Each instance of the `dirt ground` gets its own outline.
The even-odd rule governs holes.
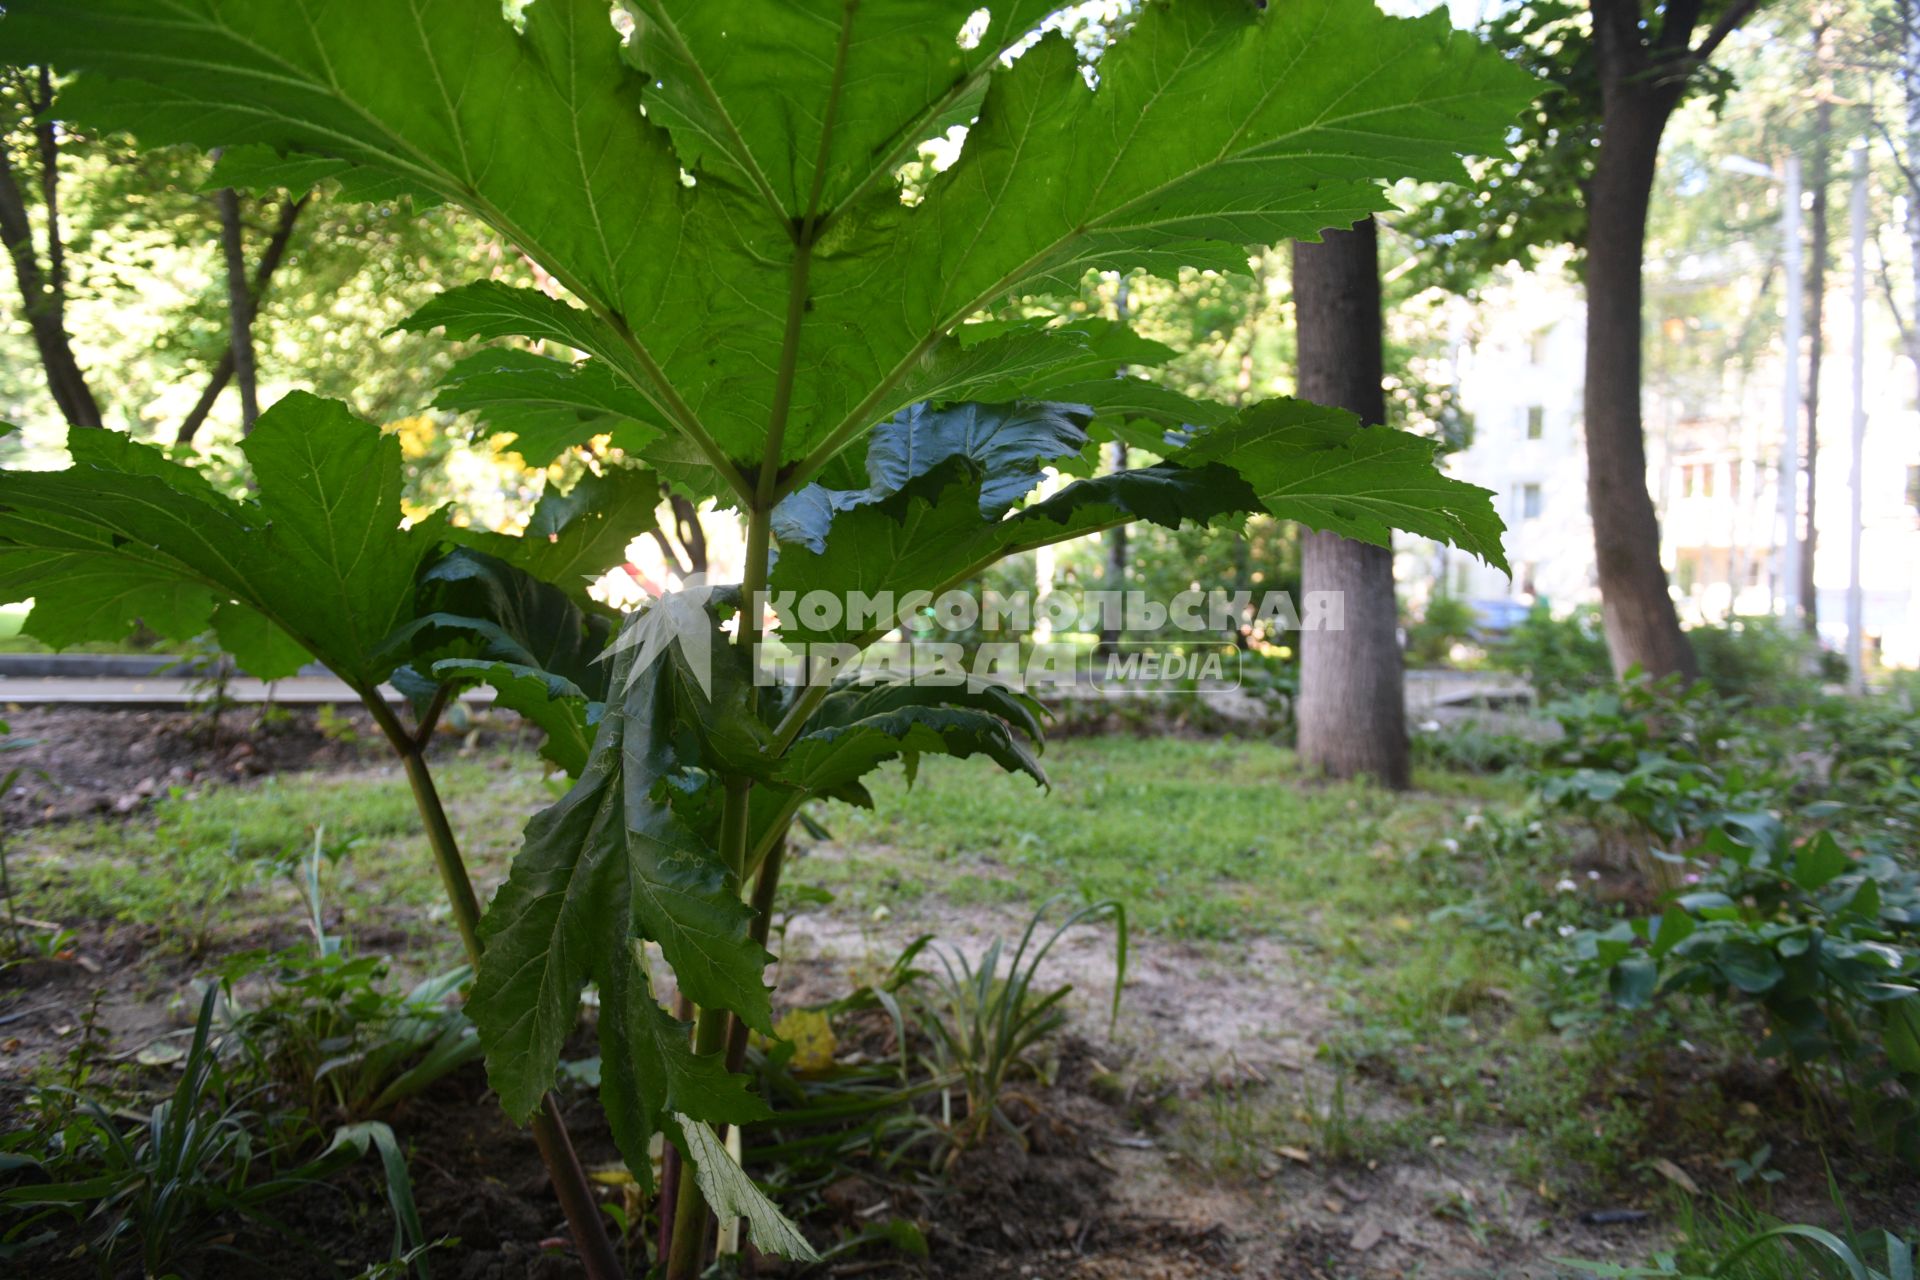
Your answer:
[[[1162,1103],[1249,1088],[1326,1098],[1333,1077],[1314,1049],[1337,1020],[1326,999],[1284,944],[1256,939],[1230,964],[1199,945],[1134,934],[1118,1020],[1109,1020],[1114,969],[1112,931],[1088,924],[1069,931],[1047,959],[1045,986],[1071,983],[1075,1048],[1049,1101],[1049,1115],[1070,1131],[1073,1158],[1032,1159],[1040,1186],[1010,1186],[1008,1196],[961,1197],[982,1209],[988,1239],[997,1222],[1013,1247],[931,1272],[942,1277],[1258,1277],[1282,1280],[1386,1280],[1405,1276],[1535,1280],[1575,1274],[1550,1259],[1640,1260],[1655,1246],[1652,1219],[1630,1208],[1615,1225],[1598,1226],[1584,1218],[1615,1206],[1557,1206],[1507,1176],[1489,1152],[1439,1146],[1398,1160],[1331,1165],[1298,1148],[1273,1148],[1250,1177],[1221,1176],[1199,1167],[1161,1128]],[[788,924],[780,978],[787,997],[802,1002],[847,989],[848,977],[928,931],[976,958],[994,938],[1011,940],[1025,924],[1025,907],[999,911],[934,902],[878,923],[822,913],[801,915]],[[1472,1203],[1471,1224],[1436,1214],[1435,1204]],[[1074,1236],[1072,1243],[1047,1239],[1049,1219]],[[1100,1075],[1123,1082],[1117,1092],[1093,1087]],[[904,1263],[889,1275],[920,1274]]]
[[[295,770],[348,768],[382,758],[383,748],[370,718],[361,709],[343,710],[323,721],[312,708],[291,709],[262,720],[259,707],[234,708],[217,717],[169,711],[136,711],[53,706],[10,707],[0,713],[20,747],[0,758],[0,773],[20,769],[14,788],[0,799],[0,816],[13,823],[56,821],[97,814],[128,813],[172,787],[211,781],[238,781]]]
[[[1361,1163],[1329,1164],[1311,1150],[1275,1146],[1243,1174],[1205,1168],[1177,1142],[1165,1103],[1234,1095],[1236,1089],[1325,1098],[1333,1081],[1315,1049],[1339,1019],[1306,963],[1283,942],[1257,939],[1231,957],[1190,943],[1135,933],[1120,1016],[1111,1025],[1112,932],[1089,925],[1066,935],[1042,971],[1049,983],[1073,982],[1072,1024],[1052,1083],[1027,1088],[1027,1147],[1003,1139],[962,1159],[943,1190],[915,1207],[933,1252],[927,1262],[871,1251],[827,1266],[821,1274],[951,1280],[1026,1277],[1189,1280],[1242,1276],[1281,1280],[1365,1280],[1442,1276],[1541,1280],[1574,1274],[1554,1257],[1640,1261],[1655,1247],[1657,1226],[1637,1205],[1555,1203],[1503,1172],[1500,1132]],[[474,1066],[404,1107],[392,1120],[408,1149],[428,1234],[458,1237],[458,1245],[434,1254],[437,1273],[467,1280],[576,1276],[562,1221],[528,1137],[508,1124]],[[364,768],[366,749],[297,717],[241,754],[198,739],[191,719],[173,713],[18,712],[13,731],[42,741],[23,757],[81,785],[7,797],[15,821],[57,821],[76,814],[125,812],[176,780],[243,779],[269,768]],[[138,931],[89,922],[64,957],[24,964],[0,974],[0,1119],[12,1127],[34,1062],[62,1054],[94,1004],[111,1054],[134,1060],[160,1040],[178,1041],[192,1002],[182,996],[197,967],[149,958]],[[985,909],[926,899],[882,920],[815,909],[788,919],[779,951],[782,1002],[795,1005],[836,997],[922,932],[977,956],[991,938],[1015,936],[1030,908]],[[285,1213],[293,1235],[319,1244],[290,1253],[278,1238],[243,1231],[235,1246],[272,1258],[271,1274],[301,1280],[385,1258],[390,1233],[371,1166],[297,1199]],[[592,1099],[572,1094],[567,1119],[589,1165],[617,1160]],[[48,1280],[96,1273],[59,1243],[27,1259]],[[876,1197],[853,1188],[834,1213],[808,1224],[821,1237],[872,1212]],[[234,1262],[208,1276],[260,1276],[258,1262]],[[1392,1108],[1391,1099],[1360,1096],[1354,1107]]]

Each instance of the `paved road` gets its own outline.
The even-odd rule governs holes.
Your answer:
[[[141,677],[0,677],[0,705],[75,705],[110,706],[128,709],[162,709],[190,706],[205,700],[208,690],[198,682],[176,677],[149,676]],[[236,678],[229,683],[226,696],[238,703],[301,706],[359,704],[358,695],[332,676],[297,676],[271,684],[250,678]],[[476,689],[462,696],[471,705],[492,702],[492,690]],[[388,701],[399,704],[403,697],[388,685],[381,688]]]
[[[200,681],[165,673],[177,659],[75,656],[52,659],[43,656],[0,655],[0,705],[87,705],[155,709],[189,706],[205,699],[207,690]],[[1407,672],[1406,687],[1409,714],[1423,719],[1445,710],[1465,710],[1480,705],[1512,710],[1513,699],[1526,697],[1525,681],[1500,673],[1416,670]],[[239,676],[228,683],[228,696],[238,703],[306,706],[357,703],[359,698],[340,680],[315,670],[271,684]],[[463,694],[463,701],[480,706],[492,702],[492,690],[481,688]],[[396,690],[383,685],[384,696],[396,704],[403,700]],[[138,671],[139,664],[151,665],[152,672]]]

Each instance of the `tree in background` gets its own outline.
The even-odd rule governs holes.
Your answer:
[[[1411,784],[1402,659],[1399,644],[1391,550],[1324,532],[1302,533],[1302,592],[1336,592],[1343,596],[1343,629],[1302,631],[1297,746],[1304,768],[1343,779],[1367,774],[1386,787],[1402,791]],[[1384,423],[1383,328],[1376,224],[1370,218],[1349,231],[1328,231],[1320,243],[1295,243],[1292,275],[1299,353],[1299,395],[1350,410],[1368,424]]]
[[[1421,235],[1466,283],[1493,264],[1530,261],[1539,247],[1572,243],[1583,253],[1588,310],[1584,403],[1589,498],[1605,626],[1616,671],[1638,667],[1655,676],[1696,672],[1695,658],[1681,630],[1661,562],[1658,521],[1648,487],[1642,408],[1644,259],[1648,215],[1663,133],[1683,99],[1704,87],[1724,92],[1727,83],[1710,65],[1725,40],[1758,6],[1760,0],[1534,0],[1487,21],[1484,35],[1552,81],[1553,88],[1523,120],[1515,162],[1486,168],[1477,187],[1444,190],[1421,211]]]
[[[25,323],[0,328],[0,392],[8,418],[26,425],[117,426],[145,438],[220,450],[239,433],[245,413],[219,411],[236,379],[236,338],[255,352],[259,382],[282,385],[290,381],[351,400],[366,415],[387,421],[423,406],[448,359],[440,343],[391,331],[445,271],[491,264],[499,275],[524,275],[524,265],[476,222],[447,208],[415,211],[405,199],[363,205],[310,199],[326,186],[289,169],[275,185],[239,191],[216,185],[206,156],[181,149],[138,153],[126,137],[76,128],[47,114],[46,103],[57,82],[35,67],[0,76],[0,235],[12,258],[14,285],[0,312]]]
[[[103,426],[101,410],[73,350],[67,319],[68,274],[60,202],[61,127],[48,115],[53,99],[53,79],[47,67],[8,69],[0,86],[0,103],[6,112],[6,136],[0,139],[0,237],[11,259],[23,313],[51,395],[64,421],[73,426],[96,428]],[[29,189],[38,197],[41,243],[36,243]],[[13,154],[21,141],[22,163],[17,163]],[[32,173],[23,187],[21,168]]]

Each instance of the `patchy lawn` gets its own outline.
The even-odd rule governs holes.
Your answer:
[[[1864,1225],[1897,1226],[1913,1184],[1838,1136],[1781,1072],[1753,1061],[1751,1028],[1684,1007],[1627,1021],[1560,972],[1558,930],[1599,911],[1608,887],[1576,872],[1567,840],[1502,821],[1523,795],[1506,781],[1430,771],[1408,797],[1299,778],[1291,753],[1261,742],[1108,737],[1064,740],[1048,749],[1051,792],[969,762],[924,760],[911,793],[897,773],[875,789],[875,808],[817,814],[829,834],[793,860],[786,886],[795,904],[776,943],[795,999],[838,995],[925,932],[976,953],[990,937],[1014,938],[1037,905],[1055,894],[1123,902],[1134,934],[1121,1018],[1107,1024],[1114,941],[1107,927],[1074,929],[1049,961],[1051,975],[1075,983],[1075,1035],[1091,1057],[1090,1084],[1120,1120],[1104,1137],[1118,1211],[1141,1223],[1166,1220],[1256,1273],[1341,1275],[1550,1274],[1553,1255],[1641,1260],[1657,1242],[1769,1205],[1787,1217],[1831,1217],[1825,1167]],[[16,831],[11,862],[23,912],[76,931],[72,950],[98,970],[110,1005],[105,1024],[131,1048],[164,1025],[166,996],[223,954],[299,943],[305,914],[294,871],[318,844],[326,927],[418,974],[455,963],[438,885],[402,775],[380,767],[177,788],[132,814]],[[483,898],[503,876],[525,819],[559,792],[524,756],[448,751],[436,769]],[[21,1080],[72,1031],[58,1012],[18,1027],[8,1073]],[[1775,1180],[1732,1172],[1764,1146]]]

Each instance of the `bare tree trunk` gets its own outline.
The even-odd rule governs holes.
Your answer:
[[[1643,255],[1648,209],[1662,132],[1681,96],[1684,80],[1650,77],[1637,51],[1637,29],[1638,0],[1629,6],[1634,16],[1622,32],[1620,16],[1594,0],[1596,40],[1604,89],[1601,142],[1587,198],[1586,284],[1588,310],[1584,397],[1589,499],[1606,636],[1616,674],[1637,668],[1656,678],[1676,673],[1689,678],[1697,673],[1695,656],[1679,625],[1661,559],[1658,519],[1648,489],[1642,410]]]
[[[689,568],[694,573],[704,575],[709,571],[707,541],[694,504],[683,495],[671,495],[670,505],[674,515],[677,537],[686,551]]]
[[[45,268],[34,240],[27,204],[5,147],[0,145],[0,239],[11,258],[26,320],[56,406],[70,427],[101,428],[105,423],[86,376],[73,353],[66,325],[66,282],[65,255],[59,211],[58,180],[59,139],[56,126],[47,113],[52,97],[51,76],[45,67],[36,70],[37,92],[25,95],[36,116],[33,131],[39,167],[38,186],[45,213],[47,246]]]
[[[1318,591],[1343,595],[1342,630],[1302,631],[1298,738],[1299,755],[1305,769],[1341,778],[1365,775],[1397,791],[1411,785],[1403,674],[1390,550],[1323,532],[1303,533],[1302,589],[1309,600]],[[1321,244],[1297,243],[1293,249],[1292,283],[1298,333],[1299,392],[1306,399],[1350,410],[1372,425],[1384,422],[1383,325],[1376,224],[1370,219],[1349,231],[1329,231]]]
[[[299,216],[311,197],[303,196],[282,205],[275,228],[254,270],[249,286],[251,316],[257,317],[271,279],[284,258]],[[210,375],[207,386],[193,408],[183,420],[176,435],[176,444],[190,444],[234,374],[234,346],[229,341]]]
[[[232,188],[222,188],[215,197],[221,224],[221,242],[226,269],[233,375],[238,384],[242,403],[242,435],[250,433],[259,415],[257,384],[252,337],[253,303],[247,278],[239,201],[237,193]]]
[[[1807,330],[1809,345],[1804,397],[1807,429],[1803,454],[1807,489],[1804,542],[1801,556],[1799,592],[1804,626],[1809,635],[1817,635],[1817,588],[1815,568],[1817,533],[1817,474],[1819,451],[1820,376],[1824,354],[1824,307],[1830,251],[1829,202],[1832,100],[1824,94],[1816,108],[1815,138],[1808,175],[1811,190],[1810,231],[1810,257],[1807,279]],[[1815,32],[1816,58],[1825,49],[1825,26]]]

